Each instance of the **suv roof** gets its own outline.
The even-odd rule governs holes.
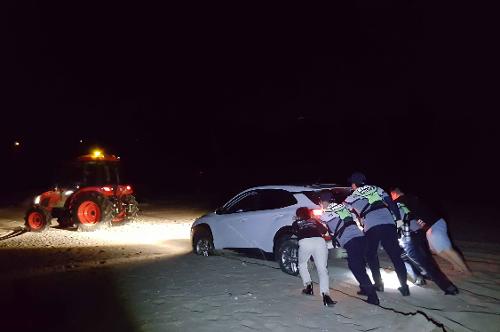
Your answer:
[[[294,193],[315,190],[313,191],[325,189],[341,188],[343,188],[335,184],[312,184],[310,185],[266,185],[253,187],[246,190],[245,191],[255,190],[262,189],[278,189],[285,190]]]

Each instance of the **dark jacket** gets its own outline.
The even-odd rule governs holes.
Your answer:
[[[409,194],[404,194],[397,198],[395,202],[403,203],[410,211],[409,216],[409,220],[421,220],[425,222],[425,229],[429,228],[438,221],[441,217],[437,214],[428,206],[424,203],[417,197],[413,195]]]
[[[292,225],[292,229],[293,233],[297,236],[299,240],[306,238],[321,237],[325,234],[328,230],[321,222],[312,218],[307,220],[295,220]]]

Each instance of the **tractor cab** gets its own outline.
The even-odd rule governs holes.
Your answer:
[[[64,227],[76,225],[79,230],[91,230],[113,223],[122,223],[135,217],[138,211],[138,207],[130,185],[121,184],[119,173],[119,157],[104,154],[101,150],[95,150],[90,154],[81,156],[75,161],[64,165],[57,173],[54,189],[43,193],[35,198],[33,207],[28,210],[26,217],[26,225],[29,230],[39,231],[49,227],[51,218],[57,218],[58,223]]]
[[[119,159],[113,155],[95,154],[92,154],[79,157],[77,164],[81,170],[82,178],[82,185],[87,186],[117,185],[120,183],[119,170]]]
[[[54,182],[57,187],[71,188],[72,187],[105,186],[115,186],[120,184],[119,158],[112,155],[106,155],[94,152],[94,153],[78,157],[75,161],[64,163],[57,171],[55,175]]]

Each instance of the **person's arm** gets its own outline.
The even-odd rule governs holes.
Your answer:
[[[351,212],[351,215],[354,221],[357,225],[357,227],[361,230],[363,230],[364,224],[363,220],[356,215],[355,213]]]
[[[292,233],[297,236],[298,236],[298,231],[299,233],[297,222],[297,220],[293,220],[295,221],[292,224]]]
[[[320,217],[321,221],[325,222],[323,223],[327,223],[335,216],[333,216],[331,211],[329,210],[324,210]]]
[[[393,215],[396,221],[397,220],[401,220],[402,218],[399,210],[396,203],[386,194],[383,197],[384,202],[386,203],[389,209]]]
[[[326,226],[330,234],[333,234],[334,229],[331,229],[331,224],[337,219],[332,215],[327,216],[329,217],[324,217],[323,214],[321,219]]]
[[[327,226],[330,234],[332,236],[334,236],[334,234],[337,228],[340,221],[340,219],[339,217],[335,217],[333,218],[327,222]]]
[[[328,228],[322,222],[318,220],[313,218],[312,220],[316,223],[318,231],[322,234],[324,234],[328,232]]]

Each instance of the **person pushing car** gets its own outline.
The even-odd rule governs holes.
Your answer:
[[[425,231],[420,228],[417,222],[418,214],[408,208],[404,201],[405,196],[399,188],[392,188],[390,191],[392,197],[399,195],[396,199],[397,205],[403,218],[403,235],[400,241],[407,257],[412,264],[425,270],[427,278],[431,279],[436,285],[444,291],[445,295],[455,295],[459,293],[458,289],[439,268],[430,251],[426,240]],[[414,271],[417,277],[421,276],[420,268],[416,268]],[[409,197],[412,207],[419,207],[411,201]],[[425,284],[425,279],[421,279],[424,281]]]
[[[337,243],[347,251],[348,266],[358,282],[360,286],[360,294],[368,295],[367,302],[378,306],[379,300],[374,287],[366,271],[365,253],[366,247],[366,239],[363,233],[358,227],[353,215],[343,203],[338,204],[334,202],[329,204],[324,209],[321,218],[327,225],[332,236],[332,241]]]
[[[298,261],[299,273],[303,282],[304,288],[302,293],[306,295],[314,295],[312,282],[307,263],[312,255],[319,277],[320,291],[322,295],[324,305],[330,307],[337,303],[331,299],[329,295],[329,277],[327,268],[328,250],[325,240],[323,238],[323,234],[327,233],[328,229],[318,220],[311,218],[310,210],[306,207],[301,207],[296,210],[296,216],[292,226],[292,231],[298,238],[299,247],[298,254]]]
[[[362,222],[367,241],[365,257],[371,271],[377,291],[383,291],[384,287],[380,271],[380,265],[377,252],[380,242],[393,264],[401,286],[398,289],[403,296],[409,296],[410,292],[407,282],[407,271],[404,263],[401,257],[402,250],[399,246],[395,220],[401,220],[399,211],[396,205],[385,191],[376,186],[366,184],[366,176],[358,172],[354,172],[349,179],[353,192],[344,202],[350,210],[354,212]]]

